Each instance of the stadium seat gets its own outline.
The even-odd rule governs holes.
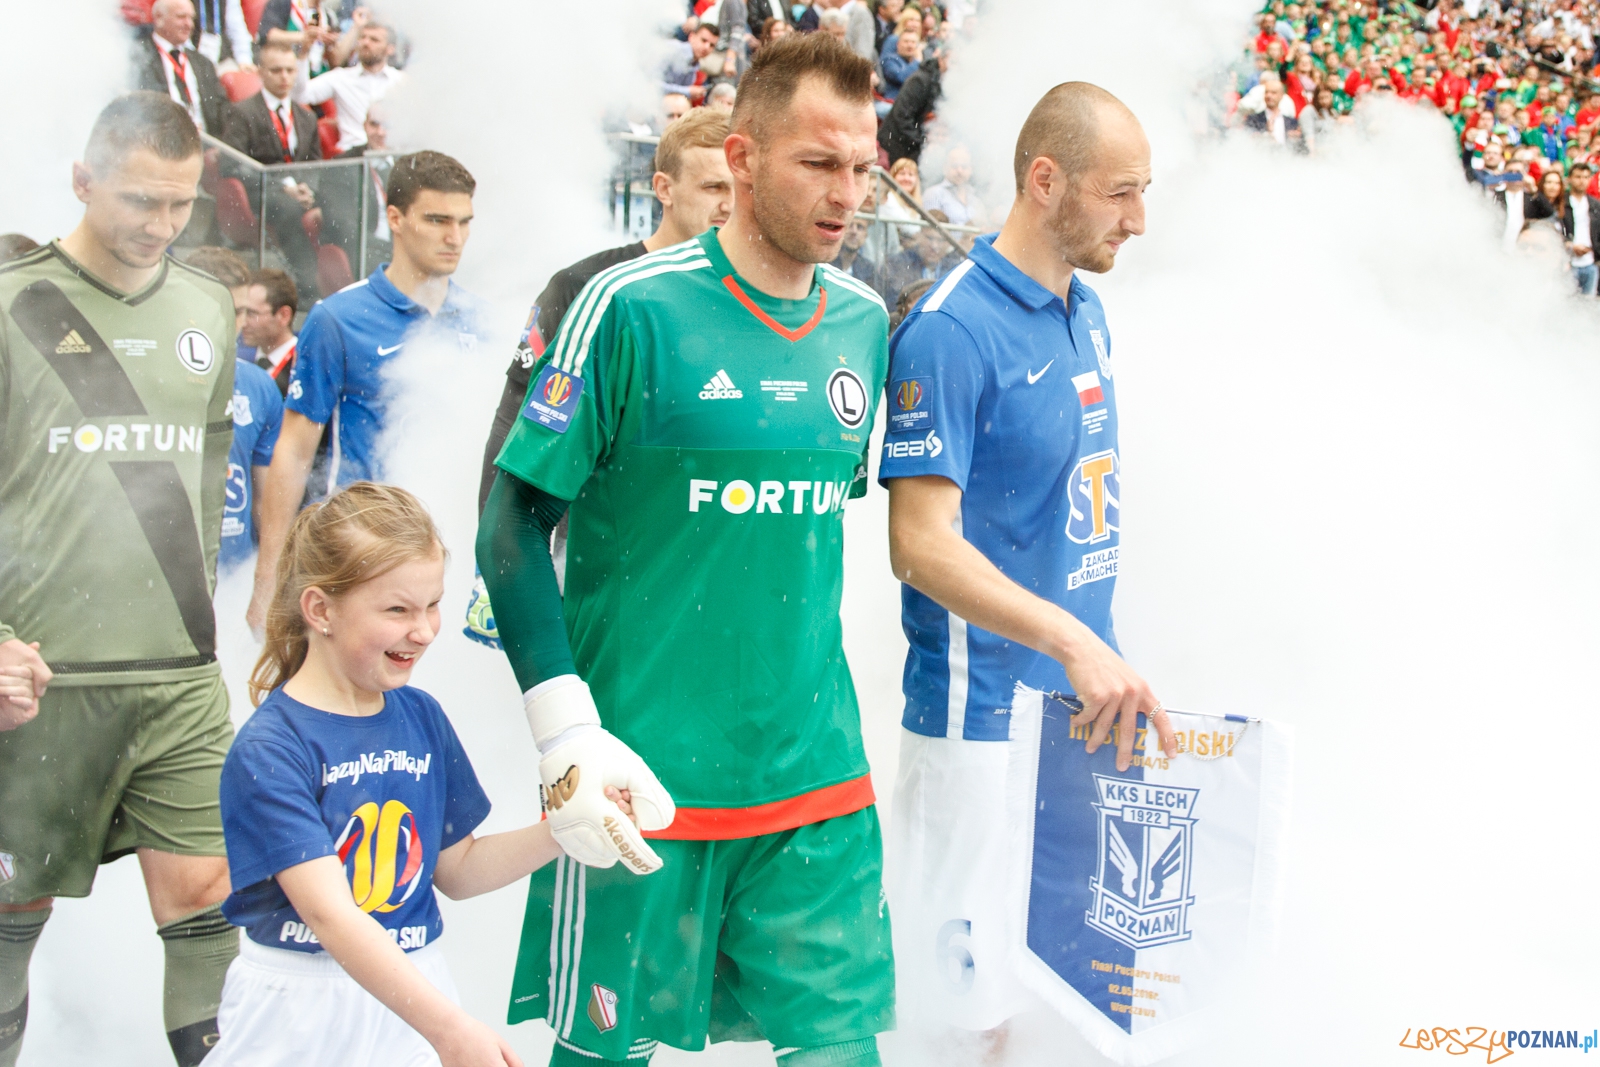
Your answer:
[[[245,21],[252,38],[258,37],[259,25],[267,0],[242,0],[242,8]]]
[[[259,242],[260,234],[254,212],[251,208],[246,190],[242,181],[235,177],[224,177],[217,182],[216,197],[218,225],[226,239],[237,246],[254,246]]]
[[[236,103],[256,94],[261,90],[262,84],[258,75],[252,71],[234,70],[219,74],[219,79],[231,102]]]
[[[323,118],[318,121],[318,132],[324,159],[332,159],[338,156],[339,128],[336,120],[329,118]]]
[[[322,296],[329,296],[352,284],[354,280],[349,260],[344,250],[337,245],[327,244],[319,247],[317,251],[318,269],[318,281]]]

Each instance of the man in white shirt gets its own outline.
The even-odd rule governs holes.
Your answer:
[[[971,185],[972,165],[970,152],[963,144],[950,147],[946,157],[942,181],[928,189],[923,195],[923,206],[930,211],[937,209],[943,212],[952,224],[983,226],[988,222],[987,211]]]
[[[140,45],[136,60],[136,88],[157,92],[171,98],[187,111],[200,132],[221,136],[227,101],[212,61],[195,50],[189,42],[195,28],[195,10],[191,0],[157,0],[152,9],[153,33]]]
[[[1595,257],[1596,227],[1600,225],[1600,202],[1588,195],[1587,188],[1593,173],[1590,167],[1582,162],[1574,162],[1568,176],[1568,203],[1560,218],[1574,280],[1580,293],[1591,297],[1595,295],[1600,274]]]
[[[875,45],[875,22],[874,17],[864,0],[847,0],[838,9],[847,17],[846,44],[859,56],[875,63],[878,57]]]
[[[214,63],[222,64],[225,45],[234,64],[241,70],[254,71],[252,38],[243,13],[241,0],[199,0],[197,11],[199,27],[197,50]]]
[[[387,26],[369,21],[360,31],[357,48],[358,67],[340,67],[306,80],[303,70],[294,88],[295,102],[315,106],[332,99],[336,102],[339,133],[338,149],[341,153],[365,142],[364,122],[371,104],[381,99],[403,75],[387,62],[396,53],[391,30]]]

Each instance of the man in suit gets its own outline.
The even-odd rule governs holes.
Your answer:
[[[224,140],[262,165],[321,160],[322,154],[315,115],[306,107],[290,100],[299,64],[293,48],[285,43],[270,42],[261,48],[259,67],[262,90],[230,107],[224,127]],[[320,223],[321,215],[314,192],[306,183],[269,177],[265,186],[265,205],[261,203],[263,187],[257,176],[249,174],[244,182],[254,208],[262,213],[302,292],[317,292],[317,256],[304,227],[304,216],[314,213]]]
[[[374,156],[365,166],[333,169],[324,172],[321,181],[322,200],[327,206],[323,222],[323,243],[334,242],[343,248],[357,276],[365,276],[375,264],[389,260],[392,249],[392,238],[386,219],[386,187],[393,160],[387,140],[387,121],[383,101],[375,101],[370,106],[363,124],[366,141],[339,154],[338,159],[360,159],[370,154]],[[361,260],[362,184],[366,186],[365,225],[367,237],[365,261]]]
[[[135,87],[169,96],[187,111],[201,132],[221,137],[228,103],[213,62],[190,45],[195,25],[195,11],[192,0],[157,0],[152,9],[152,34],[139,42],[134,58]]]

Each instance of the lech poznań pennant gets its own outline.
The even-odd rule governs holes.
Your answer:
[[[1169,711],[1180,738],[1178,757],[1167,759],[1141,716],[1134,765],[1118,773],[1113,743],[1086,754],[1087,728],[1069,725],[1077,703],[1019,686],[1014,699],[1008,792],[1012,831],[1010,890],[1011,963],[1021,978],[1107,1057],[1124,1064],[1149,1064],[1192,1045],[1206,1035],[1208,1013],[1241,986],[1252,956],[1269,945],[1277,906],[1280,853],[1288,811],[1290,745],[1286,729],[1260,720]]]

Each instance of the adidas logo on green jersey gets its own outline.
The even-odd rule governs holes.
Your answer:
[[[737,388],[725,370],[720,370],[705,385],[699,393],[699,397],[704,400],[729,399],[739,399],[743,397],[742,390]]]
[[[85,354],[91,351],[90,346],[85,343],[75,329],[70,329],[55,348],[55,354]]]

